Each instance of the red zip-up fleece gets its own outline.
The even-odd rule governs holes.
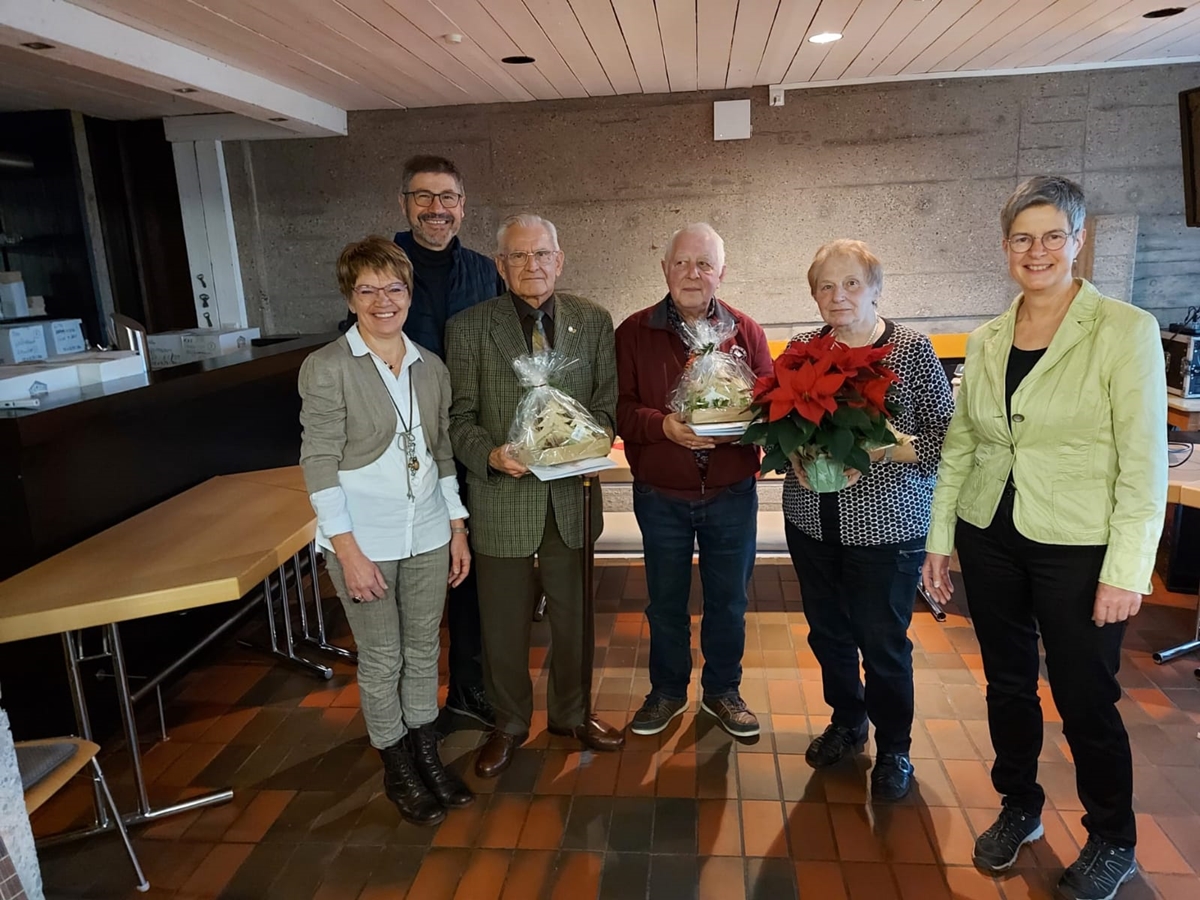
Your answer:
[[[670,413],[668,403],[690,353],[667,320],[667,304],[672,302],[669,295],[657,304],[632,314],[616,329],[616,349],[618,376],[617,430],[625,445],[625,452],[634,480],[679,497],[696,499],[724,488],[759,472],[759,448],[730,443],[718,444],[710,453],[707,477],[702,483],[693,452],[665,437],[662,420]],[[717,299],[712,320],[736,323],[736,336],[720,348],[728,352],[740,348],[756,377],[771,373],[772,362],[764,330],[748,316]]]

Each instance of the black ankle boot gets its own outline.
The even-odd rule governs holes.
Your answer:
[[[442,806],[448,808],[461,808],[470,805],[474,799],[474,795],[454,772],[446,769],[441,762],[437,747],[437,738],[433,723],[411,730],[408,734],[415,766],[424,784]]]
[[[406,742],[403,739],[392,746],[379,751],[383,761],[385,794],[395,804],[404,819],[414,824],[428,826],[439,824],[445,817],[445,812],[435,797],[429,792],[417,771]]]

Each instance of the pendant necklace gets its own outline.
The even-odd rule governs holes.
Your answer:
[[[396,401],[389,387],[385,385],[389,396],[396,410],[401,429],[397,434],[397,446],[404,452],[406,463],[406,476],[408,491],[408,499],[414,499],[412,488],[412,475],[418,472],[421,464],[418,457],[414,432],[414,425],[409,423]],[[408,387],[409,415],[413,418],[415,424],[413,378],[411,370],[408,376]]]

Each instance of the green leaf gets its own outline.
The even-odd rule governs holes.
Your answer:
[[[768,450],[763,459],[761,466],[761,473],[765,475],[771,472],[785,469],[788,464],[788,458],[778,446],[772,446]]]
[[[831,437],[828,446],[829,453],[837,461],[844,462],[855,443],[854,434],[850,429],[838,428],[831,432]]]
[[[871,462],[869,454],[859,446],[855,445],[849,452],[846,457],[846,465],[852,468],[859,470],[864,476],[869,474]]]
[[[780,448],[788,458],[806,444],[805,436],[791,421],[784,420],[777,432],[779,439]]]
[[[864,409],[847,406],[840,406],[832,415],[834,424],[841,428],[866,430],[872,425],[871,418]]]
[[[741,438],[739,443],[746,444],[761,444],[766,438],[768,434],[768,423],[764,421],[759,422],[755,422],[748,426]]]
[[[803,446],[812,443],[816,425],[805,419],[794,411],[788,415],[788,419],[794,424],[798,431]]]

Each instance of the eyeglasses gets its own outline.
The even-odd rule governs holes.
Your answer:
[[[458,206],[464,195],[451,191],[447,191],[436,193],[422,190],[416,191],[405,191],[402,195],[412,198],[418,207],[425,208],[431,206],[435,196],[443,208],[454,208]]]
[[[530,252],[524,251],[515,251],[498,255],[510,265],[521,269],[532,259],[538,267],[545,268],[552,262],[561,251],[557,250],[541,249]]]
[[[1075,236],[1076,232],[1067,233],[1060,230],[1054,230],[1037,237],[1029,234],[1021,233],[1012,235],[1005,240],[1009,249],[1016,253],[1024,253],[1032,249],[1034,243],[1040,240],[1041,245],[1045,251],[1055,251],[1063,248],[1069,239]]]
[[[377,294],[381,293],[385,295],[387,299],[398,302],[407,296],[409,292],[407,285],[402,282],[397,282],[378,288],[367,285],[358,285],[353,288],[353,293],[363,300],[373,300]]]

